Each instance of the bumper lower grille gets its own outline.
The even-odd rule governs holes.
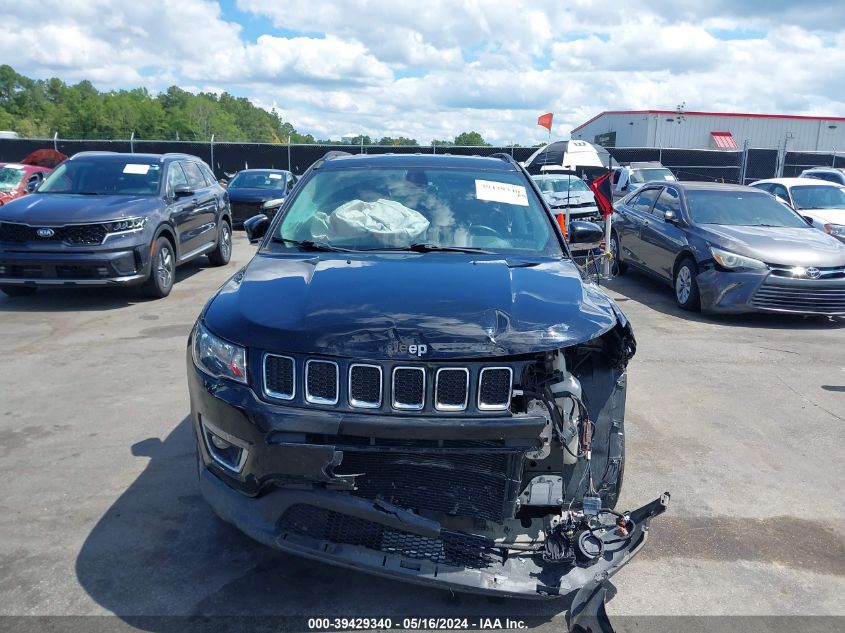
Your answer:
[[[0,223],[0,241],[15,243],[40,242],[60,242],[84,245],[97,245],[102,243],[107,233],[105,227],[100,224],[69,225],[62,227],[52,228],[53,234],[47,237],[42,237],[37,234],[39,227],[34,227],[22,224],[10,223]]]
[[[322,541],[363,547],[388,554],[397,555],[407,558],[458,567],[483,569],[499,562],[494,550],[487,547],[485,539],[455,532],[442,532],[439,538],[421,536],[398,530],[359,518],[304,504],[297,504],[290,507],[283,515],[279,523],[280,529],[300,533]]]
[[[476,452],[458,453],[438,452],[436,448],[420,453],[409,452],[359,451],[346,449],[341,465],[334,468],[336,474],[361,475],[356,478],[356,495],[368,498],[380,497],[399,506],[415,510],[425,510],[460,516],[476,517],[497,522],[512,516],[519,489],[523,456],[523,452]]]
[[[809,285],[792,287],[769,285],[764,284],[758,288],[751,301],[751,305],[760,308],[801,312],[840,313],[845,313],[845,287],[813,287]]]

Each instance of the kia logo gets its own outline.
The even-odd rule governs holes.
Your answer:
[[[813,267],[807,267],[806,271],[807,276],[811,279],[819,279],[821,275],[821,271],[817,268]]]
[[[45,228],[39,228],[36,232],[38,236],[43,238],[47,238],[51,237],[55,235],[55,231],[51,228]]]

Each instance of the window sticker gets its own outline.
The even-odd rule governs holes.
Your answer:
[[[270,179],[280,179],[283,177],[279,174],[272,173],[268,175]]]
[[[150,166],[149,164],[126,164],[123,170],[123,173],[128,174],[134,174],[145,175],[149,172]]]
[[[484,200],[522,206],[529,206],[527,194],[525,187],[501,182],[475,179],[476,191],[476,198],[479,200]]]

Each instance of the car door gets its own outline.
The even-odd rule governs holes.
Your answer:
[[[180,256],[191,251],[195,246],[192,241],[196,235],[196,218],[194,214],[197,204],[195,194],[177,196],[176,191],[180,188],[189,188],[188,180],[180,162],[174,161],[167,166],[166,184],[167,182],[166,196],[168,203],[169,216],[176,230],[179,246],[178,251]]]
[[[619,238],[619,247],[621,251],[622,260],[626,262],[641,266],[645,266],[643,255],[642,230],[651,214],[651,210],[660,192],[660,187],[647,187],[634,194],[627,202],[623,202],[618,205],[618,213],[624,220],[616,225],[616,231]]]
[[[672,280],[674,263],[678,252],[686,242],[686,236],[684,231],[678,224],[665,220],[665,211],[672,211],[680,223],[682,216],[679,192],[676,188],[667,186],[661,191],[644,224],[641,236],[643,259],[647,268],[665,280]]]
[[[190,234],[187,242],[188,250],[180,254],[180,259],[185,259],[192,256],[216,243],[217,237],[217,220],[218,200],[215,194],[216,190],[206,179],[199,165],[192,160],[179,161],[187,179],[188,187],[193,191],[194,206],[190,212],[189,230]]]

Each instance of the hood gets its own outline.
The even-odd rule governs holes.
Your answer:
[[[0,207],[0,221],[17,222],[39,225],[43,224],[58,225],[69,223],[101,222],[142,215],[155,208],[161,202],[159,198],[151,196],[102,195],[90,196],[71,194],[44,194],[34,193],[12,201]]]
[[[237,187],[227,189],[229,196],[230,202],[248,203],[253,202],[263,202],[268,200],[284,198],[286,197],[284,190],[273,190],[254,188]]]
[[[830,267],[845,266],[845,246],[833,237],[813,227],[776,227],[709,225],[698,225],[701,236],[715,246],[742,255],[754,258],[768,263],[789,266],[803,266]]]
[[[208,306],[204,316],[207,326],[219,336],[250,347],[279,352],[323,354],[367,359],[412,358],[399,345],[426,344],[428,352],[421,360],[515,355],[554,349],[593,339],[617,324],[617,309],[599,287],[582,281],[576,268],[569,260],[534,259],[508,260],[452,253],[398,254],[349,254],[323,253],[314,256],[259,254],[224,286]]]

